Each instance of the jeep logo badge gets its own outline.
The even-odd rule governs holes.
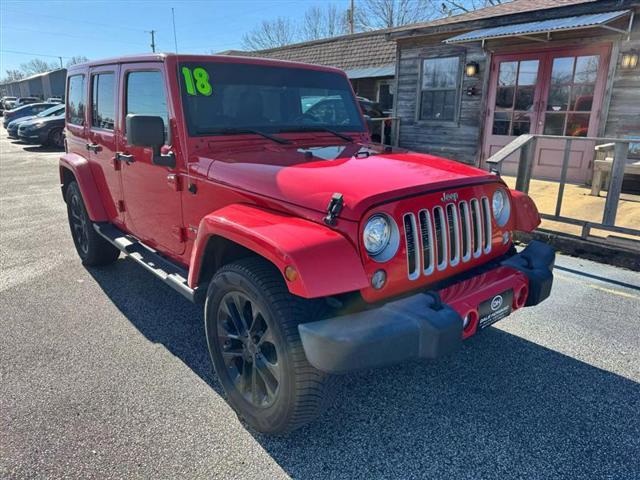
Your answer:
[[[456,202],[458,198],[458,193],[448,193],[444,192],[441,198],[441,201],[444,203],[449,201]]]
[[[491,307],[492,311],[496,311],[497,310],[502,306],[503,302],[503,298],[501,295],[497,295],[492,299],[491,303]]]

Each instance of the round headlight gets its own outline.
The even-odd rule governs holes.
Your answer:
[[[492,209],[494,218],[496,222],[499,226],[504,226],[507,222],[509,218],[510,214],[510,205],[508,197],[506,192],[502,189],[497,189],[494,193],[492,199]]]
[[[379,255],[389,244],[391,237],[391,225],[387,217],[383,215],[374,215],[368,220],[363,233],[363,240],[365,248],[368,254],[372,256]]]

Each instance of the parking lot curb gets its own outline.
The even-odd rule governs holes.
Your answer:
[[[530,233],[518,232],[514,232],[514,239],[519,242],[528,243],[532,240],[539,240],[547,243],[553,246],[559,251],[565,254],[636,271],[640,271],[640,253],[636,250],[624,248],[623,246],[607,244],[604,238],[600,241],[594,240],[586,240],[580,237],[568,234],[547,231],[545,230],[537,230]]]

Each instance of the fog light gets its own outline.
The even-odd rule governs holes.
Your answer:
[[[463,319],[463,329],[466,329],[469,324],[470,320],[470,314],[468,313]]]
[[[386,272],[383,270],[378,270],[373,275],[371,280],[371,284],[374,289],[380,289],[385,285],[386,281]]]

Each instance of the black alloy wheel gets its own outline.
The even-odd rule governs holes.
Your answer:
[[[67,206],[68,219],[72,237],[74,244],[83,264],[89,266],[107,265],[116,261],[119,256],[119,250],[108,242],[95,231],[93,224],[88,214],[78,184],[73,180],[66,188],[65,195],[65,199]]]
[[[279,355],[271,329],[267,320],[267,314],[244,293],[235,291],[225,294],[219,305],[217,319],[218,340],[226,369],[236,388],[246,400],[256,407],[263,408],[271,406],[274,402],[278,393],[282,371],[278,361]]]
[[[49,144],[58,148],[63,148],[64,146],[64,137],[63,130],[61,129],[55,128],[49,135]]]
[[[87,219],[79,192],[75,191],[69,196],[68,210],[69,212],[69,220],[74,242],[81,254],[87,255],[89,251],[89,227]]]
[[[212,362],[229,404],[244,421],[260,432],[274,434],[285,434],[310,422],[320,414],[330,397],[332,377],[316,369],[307,361],[298,331],[299,323],[316,319],[323,311],[324,302],[304,299],[294,296],[288,291],[283,275],[270,262],[258,257],[247,257],[225,265],[218,269],[209,283],[205,308],[205,331]]]

